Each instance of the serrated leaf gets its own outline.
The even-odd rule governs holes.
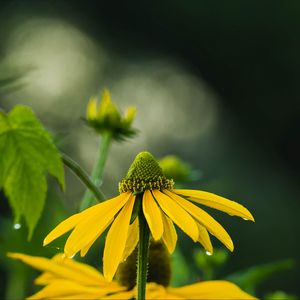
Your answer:
[[[64,174],[63,165],[59,153],[50,136],[39,121],[32,110],[28,107],[22,106],[15,106],[8,115],[0,111],[0,188],[4,187],[4,191],[15,214],[15,222],[18,222],[23,215],[29,228],[29,236],[30,238],[44,207],[47,189],[46,175],[48,173],[57,179],[62,189],[64,189]]]

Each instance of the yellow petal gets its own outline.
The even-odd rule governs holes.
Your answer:
[[[83,257],[85,256],[91,247],[94,243],[99,237],[102,233],[104,231],[100,231],[98,235],[93,238],[87,245],[80,250],[80,256]],[[110,225],[113,220],[113,219],[114,218],[110,219],[104,227],[106,228]]]
[[[127,108],[127,110],[124,120],[126,123],[130,125],[134,119],[137,111],[136,107],[133,107],[131,106]]]
[[[139,222],[137,217],[134,222],[129,226],[126,243],[122,259],[122,261],[126,260],[127,258],[133,251],[136,247],[138,243],[139,239]]]
[[[142,201],[143,205],[143,209],[144,215],[146,219],[153,237],[155,241],[159,240],[162,236],[163,232],[163,223],[161,213],[161,211],[151,193],[148,189],[144,193]]]
[[[171,300],[182,300],[186,299],[186,298],[176,295],[168,293],[167,289],[163,286],[155,283],[153,282],[149,282],[151,283],[147,283],[146,288],[146,299],[152,299]]]
[[[45,271],[49,272],[57,278],[63,278],[68,279],[81,284],[91,285],[96,284],[100,285],[98,283],[104,280],[101,274],[91,267],[87,266],[82,267],[76,272],[74,268],[70,268],[67,264],[68,261],[71,266],[70,260],[66,258],[65,263],[58,263],[49,259],[43,257],[39,257],[31,256],[19,253],[9,253],[8,256],[15,259],[18,259],[36,269],[41,271]],[[74,262],[77,267],[81,264]]]
[[[199,236],[198,241],[204,248],[207,251],[211,254],[213,253],[213,247],[208,233],[205,227],[201,225],[198,222]]]
[[[35,277],[34,283],[37,285],[46,285],[57,279],[57,277],[49,272],[45,272],[43,273],[39,276],[36,279]]]
[[[197,225],[194,219],[179,205],[172,199],[165,194],[161,192],[158,190],[153,190],[152,192],[155,198],[162,209],[170,218],[175,224],[176,224],[188,235],[196,242],[198,239],[199,234]]]
[[[191,200],[196,202],[219,210],[234,216],[238,216],[248,220],[254,221],[252,214],[245,207],[238,203],[227,199],[209,192],[194,190],[188,190],[176,189],[172,191],[174,192],[187,197]]]
[[[167,288],[168,292],[172,293],[175,295],[183,296],[186,299],[219,299],[246,300],[251,300],[258,299],[241,290],[239,287],[232,283],[227,281],[206,281],[193,284],[177,288]]]
[[[102,297],[101,296],[101,300],[129,300],[134,299],[135,295],[136,295],[132,289],[131,291],[129,291],[121,292],[106,296]]]
[[[183,198],[172,192],[165,190],[165,193],[169,195],[175,201],[188,212],[202,225],[213,235],[217,238],[232,252],[234,248],[233,243],[229,235],[223,227],[213,218],[210,215],[200,208],[191,203],[187,200]]]
[[[78,213],[78,214],[73,215],[68,218],[62,222],[51,231],[45,238],[43,242],[44,247],[45,246],[62,235],[69,231],[77,225],[82,219],[82,213]]]
[[[95,97],[91,97],[87,106],[87,116],[86,114],[87,119],[96,119],[97,117],[97,98]]]
[[[162,239],[168,250],[168,251],[170,254],[174,252],[176,246],[177,240],[177,235],[176,230],[174,226],[172,221],[163,213],[162,212],[162,217],[164,230],[163,234]]]
[[[71,270],[73,270],[73,272],[94,280],[98,285],[103,281],[105,280],[102,274],[94,268],[84,263],[82,263],[78,262],[73,259],[69,259],[63,254],[58,254],[52,258],[53,259],[50,260],[55,262],[59,265]]]
[[[118,266],[122,259],[126,243],[130,220],[134,203],[135,201],[135,196],[132,195],[130,199],[118,215],[112,225],[107,235],[106,240],[104,251],[103,260],[103,269],[105,278],[110,281],[114,276]]]
[[[40,291],[34,295],[29,298],[30,299],[82,299],[81,296],[85,294],[85,299],[98,299],[103,296],[114,291],[108,286],[104,287],[92,286],[81,285],[77,283],[71,281],[65,280],[57,280],[52,283],[48,285]],[[119,288],[120,292],[126,288]]]
[[[71,257],[83,248],[85,250],[89,246],[91,241],[94,240],[98,236],[106,229],[109,224],[109,222],[125,204],[129,199],[131,193],[122,193],[122,194],[114,198],[101,203],[89,208],[89,212],[84,214],[84,218],[75,228],[69,237],[65,245],[64,250],[67,256]]]

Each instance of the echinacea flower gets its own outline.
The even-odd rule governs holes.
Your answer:
[[[98,105],[98,99],[94,96],[90,98],[89,102],[87,107],[86,118],[88,125],[94,128],[97,132],[101,134],[109,132],[115,140],[122,140],[127,137],[131,137],[135,135],[137,131],[132,128],[132,123],[134,119],[136,112],[136,107],[128,107],[125,117],[121,115],[116,105],[111,101],[111,97],[109,91],[106,89],[104,89],[100,105]]]
[[[223,243],[232,252],[234,247],[232,240],[224,228],[212,217],[201,208],[195,205],[191,201],[223,211],[232,216],[237,216],[254,221],[253,216],[245,207],[237,203],[211,193],[197,190],[173,189],[173,180],[165,177],[158,163],[149,152],[142,152],[137,155],[126,176],[119,184],[120,195],[89,208],[68,218],[62,222],[48,234],[44,241],[45,246],[65,233],[73,229],[64,247],[65,254],[70,257],[80,251],[81,256],[85,255],[96,240],[111,223],[106,239],[103,260],[103,269],[105,278],[112,280],[118,266],[134,249],[138,242],[138,226],[139,222],[136,210],[141,207],[154,241],[162,240],[170,254],[174,251],[177,240],[177,236],[174,223],[195,242],[199,242],[211,254],[213,251],[209,233],[213,235]]]
[[[66,258],[63,254],[59,254],[50,259],[42,257],[31,256],[19,253],[9,253],[8,256],[12,258],[17,259],[43,272],[40,276],[35,279],[35,284],[44,286],[41,290],[26,299],[109,299],[120,299],[129,300],[134,298],[136,294],[136,288],[129,289],[115,281],[109,282],[103,277],[103,275],[94,268],[86,264],[77,262],[72,259]],[[246,293],[234,284],[227,281],[219,280],[215,281],[204,281],[181,287],[174,288],[158,284],[153,282],[147,283],[146,290],[146,299],[200,299],[218,299],[255,300],[256,298]]]

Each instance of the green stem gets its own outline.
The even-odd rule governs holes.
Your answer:
[[[86,171],[81,168],[80,165],[67,155],[63,153],[61,153],[61,157],[63,162],[74,174],[78,176],[78,177],[82,182],[96,197],[99,201],[104,201],[105,197],[101,190],[94,184],[89,176],[86,172]]]
[[[103,134],[101,144],[99,148],[99,150],[97,160],[91,176],[93,183],[98,187],[101,185],[103,174],[105,163],[106,162],[110,146],[112,139],[112,134],[109,132],[107,132]],[[90,191],[86,189],[86,191],[80,205],[80,211],[81,211],[87,208],[91,205],[93,201],[93,197]]]
[[[149,250],[149,238],[150,234],[148,225],[143,213],[142,208],[139,213],[139,244],[138,248],[137,269],[137,300],[142,300],[146,299],[146,293],[147,273],[148,262]],[[138,201],[142,199],[137,199]]]

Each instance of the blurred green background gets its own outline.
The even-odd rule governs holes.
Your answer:
[[[300,5],[300,1],[154,1],[24,1],[2,0],[0,10],[0,107],[7,111],[18,103],[31,106],[46,126],[56,137],[59,147],[90,171],[96,155],[98,140],[79,118],[85,116],[85,109],[89,96],[98,94],[105,86],[111,90],[113,100],[123,109],[130,105],[138,106],[138,114],[134,125],[141,131],[138,137],[125,143],[113,145],[105,172],[103,190],[108,197],[116,193],[117,185],[137,153],[146,149],[159,158],[174,153],[202,174],[199,182],[190,183],[191,187],[211,191],[242,203],[255,215],[256,223],[252,224],[218,213],[214,214],[229,231],[235,243],[235,249],[227,264],[218,274],[218,278],[251,266],[289,258],[296,260],[296,266],[291,270],[275,275],[259,287],[258,294],[262,296],[271,291],[282,290],[292,294],[300,294],[298,261],[300,257],[299,226],[299,153]],[[37,274],[19,263],[7,261],[5,251],[11,251],[50,256],[62,249],[63,242],[42,249],[42,239],[55,224],[75,211],[85,189],[67,170],[67,189],[64,195],[53,185],[49,192],[46,208],[31,242],[26,241],[27,232],[25,226],[15,231],[11,211],[2,193],[0,205],[0,298],[16,299],[32,292],[32,279]],[[190,253],[199,246],[182,236],[183,258],[191,269],[195,268]],[[89,258],[93,265],[101,266],[100,256],[95,246]],[[220,246],[215,239],[213,245]]]

